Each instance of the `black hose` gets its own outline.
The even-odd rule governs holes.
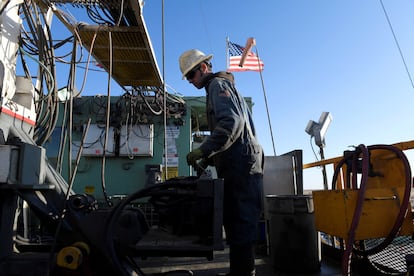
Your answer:
[[[167,180],[166,182],[157,184],[140,190],[132,194],[118,203],[111,211],[108,217],[108,220],[105,238],[106,245],[108,246],[108,251],[109,255],[108,258],[112,263],[115,269],[123,275],[127,276],[131,274],[127,270],[121,263],[116,251],[114,244],[114,233],[117,220],[121,214],[122,210],[132,201],[137,199],[146,197],[151,196],[151,193],[156,193],[167,189],[180,187],[179,188],[185,187],[187,188],[196,184],[193,178],[189,179]],[[138,272],[143,276],[146,275],[141,271]]]

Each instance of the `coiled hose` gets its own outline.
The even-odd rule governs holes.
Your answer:
[[[404,153],[399,149],[393,146],[387,145],[376,145],[365,147],[367,146],[360,144],[352,154],[347,154],[338,164],[335,169],[333,177],[332,188],[336,190],[337,179],[343,165],[351,163],[352,177],[352,182],[348,184],[348,188],[357,189],[357,173],[360,168],[358,167],[360,158],[362,158],[361,179],[356,205],[347,240],[345,249],[342,260],[342,275],[350,275],[349,267],[350,269],[351,252],[362,256],[366,256],[378,253],[387,247],[394,239],[398,233],[404,220],[407,209],[409,206],[409,201],[411,189],[411,171],[409,163]],[[404,195],[401,203],[401,207],[391,230],[384,240],[376,246],[368,250],[359,250],[353,247],[355,232],[358,226],[359,220],[361,216],[362,210],[370,167],[370,152],[375,150],[387,150],[393,152],[401,160],[404,167],[405,186]]]
[[[117,220],[121,214],[123,209],[134,200],[141,198],[147,197],[151,196],[155,194],[165,193],[168,189],[177,188],[194,187],[196,178],[194,177],[189,177],[185,179],[174,179],[168,180],[162,183],[147,187],[132,194],[120,202],[114,207],[109,216],[107,225],[106,238],[106,242],[108,249],[109,258],[112,262],[112,264],[117,271],[122,275],[131,275],[131,272],[124,266],[122,261],[118,255],[115,246],[114,241],[114,237]],[[187,273],[189,275],[193,275],[193,272],[189,270],[185,271],[181,270],[179,271],[172,271],[163,273],[162,275],[167,275],[172,273],[183,272]],[[136,272],[140,273],[137,275],[145,276],[144,272],[138,267],[135,267]],[[129,259],[125,258],[127,260]]]

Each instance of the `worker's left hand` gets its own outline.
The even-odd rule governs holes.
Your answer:
[[[187,154],[187,164],[192,166],[195,167],[196,163],[196,161],[202,158],[203,154],[201,150],[201,149],[198,148],[194,150]]]

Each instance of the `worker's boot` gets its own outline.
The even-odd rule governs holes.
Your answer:
[[[254,244],[247,244],[245,245],[241,245],[233,246],[235,245],[230,246],[230,276],[255,276],[255,263]]]

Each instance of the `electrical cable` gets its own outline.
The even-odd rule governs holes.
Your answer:
[[[29,4],[25,2],[21,5],[22,13],[25,17],[24,21],[26,25],[22,25],[22,31],[20,52],[34,60],[39,66],[38,71],[36,91],[38,96],[35,102],[35,108],[37,116],[36,123],[34,130],[33,137],[38,145],[42,145],[50,136],[57,123],[58,115],[56,76],[54,58],[54,47],[52,44],[51,34],[48,21],[43,11],[35,3]],[[30,75],[28,67],[24,65],[26,76]],[[28,27],[31,32],[24,32],[24,26]],[[34,55],[38,55],[38,59],[33,58]],[[43,92],[45,86],[48,93]],[[23,54],[21,57],[25,65]]]
[[[121,0],[120,13],[118,20],[116,24],[116,26],[119,26],[123,17],[124,9],[124,0]]]
[[[314,136],[310,136],[309,140],[312,151],[315,157],[316,162],[317,161],[320,161],[320,159],[319,159],[315,150],[313,146],[312,139]]]
[[[414,83],[410,73],[406,62],[397,38],[392,25],[389,17],[382,0],[379,0],[381,4],[382,8],[386,18],[391,31],[395,42],[401,58],[407,74],[410,81],[412,87],[414,88]]]
[[[57,123],[58,117],[58,112],[59,106],[57,103],[57,90],[56,71],[54,59],[55,56],[54,51],[52,36],[49,23],[51,19],[46,17],[44,12],[40,12],[38,17],[38,21],[44,22],[44,26],[41,31],[39,30],[39,55],[40,61],[48,66],[50,72],[52,72],[52,77],[48,80],[49,76],[47,73],[43,78],[43,71],[39,69],[39,76],[42,76],[38,79],[44,79],[46,83],[46,87],[49,95],[48,100],[49,106],[50,116],[45,122],[46,127],[42,126],[44,130],[41,132],[41,136],[38,137],[36,141],[38,145],[42,145],[50,136]],[[39,28],[38,25],[35,26]],[[41,55],[40,53],[45,53]]]
[[[36,124],[36,135],[38,143],[42,143],[48,139],[56,125],[58,114],[59,101],[57,97],[56,74],[54,61],[56,57],[53,49],[62,47],[62,43],[70,42],[70,38],[60,44],[52,45],[52,40],[48,23],[42,24],[40,18],[36,17],[41,9],[37,6],[35,2],[28,2],[24,1],[28,26],[31,31],[22,33],[26,36],[22,38],[22,43],[21,52],[25,51],[27,56],[35,60],[41,68],[38,78],[40,85],[35,92],[39,94],[36,103],[36,113],[40,115]],[[141,92],[140,95],[144,99],[144,103],[154,115],[161,114],[163,110],[167,109],[165,103],[163,108],[159,103],[159,101],[149,102]],[[110,88],[108,86],[106,132],[104,151],[104,160],[106,151],[109,130],[110,102]],[[74,83],[76,72],[76,66],[73,66],[70,71],[70,75],[68,79],[68,91],[74,92]],[[176,97],[167,94],[164,88],[164,95],[163,100],[175,103],[183,104],[183,101]],[[89,54],[87,65],[81,90],[78,95],[71,94],[72,98],[79,95],[83,91],[90,62],[90,56]],[[75,27],[74,34],[78,43],[75,47],[80,46],[82,49],[82,42]],[[72,59],[70,63],[72,65],[78,64],[81,61],[75,61],[76,57],[75,51],[72,51]],[[72,126],[66,127],[62,126],[62,136],[64,128],[67,134],[72,132]],[[70,176],[71,182],[66,198],[68,196],[75,177],[75,173]],[[93,15],[103,19],[97,9],[93,9]],[[156,91],[155,100],[159,99],[161,91]],[[105,184],[103,181],[103,187],[106,200],[107,198]],[[82,149],[85,148],[84,140],[84,136],[81,143]],[[112,68],[110,68],[109,79],[112,79]],[[159,111],[153,108],[154,104],[160,107]],[[105,170],[105,162],[103,162],[102,170],[103,174]],[[70,108],[65,102],[65,112]],[[40,55],[37,61],[32,55]],[[25,65],[25,72],[29,73],[28,67]],[[179,108],[176,112],[170,114],[180,114]],[[65,215],[63,210],[61,214],[62,220]],[[56,231],[60,233],[60,225]],[[45,17],[41,11],[40,17]],[[77,171],[77,164],[73,170]],[[68,119],[70,123],[73,119]],[[122,13],[119,20],[123,17]],[[71,150],[68,155],[71,156]],[[110,63],[112,67],[112,59]],[[83,135],[87,135],[84,131]],[[30,13],[30,8],[33,13]],[[48,90],[44,91],[45,87]],[[77,153],[80,154],[81,150]]]
[[[66,139],[67,135],[64,134],[68,133],[68,129],[66,126],[68,111],[67,113],[68,107],[68,101],[64,101],[64,108],[62,122],[60,134],[59,148],[58,151],[56,165],[56,171],[61,174],[63,166],[64,147],[66,144]]]
[[[7,7],[11,0],[7,0],[5,3],[2,3],[2,6],[0,11],[0,15],[2,15],[6,7]]]
[[[50,271],[53,271],[54,257],[54,253],[57,246],[57,238],[59,235],[62,225],[64,219],[67,211],[66,207],[74,183],[74,177],[71,177],[67,190],[65,194],[64,203],[61,211],[59,215],[59,218],[57,226],[55,231],[53,243],[50,251],[49,260]],[[79,151],[78,152],[76,162],[77,163],[76,168],[79,163],[81,156],[83,148],[83,143],[87,136],[88,129],[90,124],[90,120],[89,119],[88,124],[86,130],[83,134]]]
[[[54,76],[53,75],[46,66],[46,65],[42,63],[38,60],[33,57],[32,55],[27,52],[22,48],[20,48],[20,51],[27,56],[40,65],[49,75],[53,80],[54,78]],[[52,90],[56,87],[52,86],[51,89]]]
[[[88,56],[87,58],[85,70],[82,82],[81,87],[76,95],[73,96],[76,97],[77,97],[82,94],[83,91],[85,87],[86,82],[90,64],[91,56],[94,49],[94,47],[97,35],[100,27],[98,27],[95,31],[95,32],[92,38],[90,49],[88,52]],[[75,28],[76,30],[77,32],[77,28]]]
[[[113,58],[112,37],[112,33],[110,32],[108,33],[109,45],[109,67],[107,89],[107,98],[106,115],[105,138],[104,143],[102,160],[101,169],[101,185],[103,194],[106,202],[109,207],[112,207],[112,203],[110,200],[106,190],[105,174],[106,158],[106,152],[107,148],[109,131],[110,123],[110,110],[111,102],[110,104],[111,82],[112,76]]]
[[[116,23],[115,22],[113,18],[109,18],[105,19],[100,13],[96,6],[87,6],[86,9],[88,17],[94,22],[99,25],[107,25],[112,26]],[[104,9],[101,9],[101,13],[102,11],[107,17],[110,16]]]
[[[151,105],[146,98],[142,93],[140,90],[139,94],[150,111],[155,115],[161,115],[163,111],[163,109],[164,108],[160,107],[160,110],[157,111],[153,109]]]
[[[68,133],[67,134],[68,140],[68,162],[67,162],[69,178],[70,180],[72,177],[72,148],[73,138],[72,134],[73,124],[73,95],[72,91],[74,90],[75,83],[74,85],[76,72],[76,67],[74,63],[71,63],[70,69],[70,73],[67,85],[67,88],[70,93],[69,96],[69,103],[67,103],[68,107],[68,121],[65,123],[69,126],[67,127]],[[76,56],[77,42],[78,41],[74,41],[73,46],[73,51],[72,60],[74,60]]]

